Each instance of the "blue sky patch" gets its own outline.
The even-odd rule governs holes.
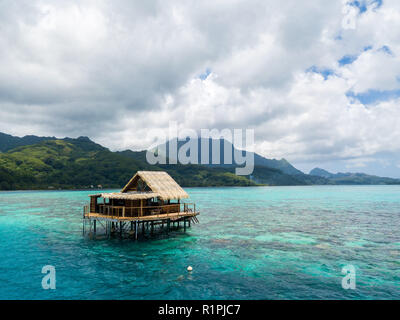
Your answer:
[[[357,7],[359,9],[360,13],[364,13],[365,12],[368,10],[367,3],[365,0],[363,1],[359,1],[355,0],[357,1],[353,1],[348,4],[355,7]]]
[[[320,68],[316,66],[312,66],[306,70],[306,72],[310,72],[320,74],[324,77],[324,80],[326,80],[330,77],[329,76],[336,74],[335,73],[332,69],[326,68]]]
[[[334,39],[338,41],[343,40],[343,37],[341,33],[339,33]]]
[[[210,74],[211,74],[211,70],[208,68],[207,68],[204,73],[200,74],[199,77],[202,81],[203,80],[207,79]]]
[[[372,4],[376,4],[376,8],[380,8],[382,6],[383,2],[383,0],[373,0],[372,3]]]
[[[385,45],[386,46],[384,46],[378,50],[384,52],[392,56],[393,56],[393,53],[389,47]]]
[[[363,51],[365,52],[373,49],[373,46],[371,45],[364,47]]]
[[[348,65],[353,63],[353,62],[357,60],[358,56],[359,55],[347,55],[343,57],[338,61],[340,66]]]
[[[352,91],[347,92],[346,95],[347,97],[352,98],[357,100],[361,103],[365,105],[368,105],[380,102],[387,101],[398,98],[400,98],[400,89],[396,90],[383,90],[385,91],[369,89],[368,91],[356,94]]]
[[[343,56],[340,60],[338,60],[339,65],[342,66],[351,64],[355,61],[357,60],[360,55],[357,54],[353,55],[349,55],[351,54]],[[373,49],[373,46],[371,45],[369,45],[363,48],[363,52],[369,51]]]
[[[374,9],[377,9],[381,7],[383,3],[383,0],[355,0],[348,3],[350,5],[358,8],[359,9],[359,13],[361,14],[365,13],[368,9],[369,6],[375,5]]]

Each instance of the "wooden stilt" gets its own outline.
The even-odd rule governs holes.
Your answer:
[[[128,205],[124,216],[120,214],[121,209],[117,210],[110,205],[111,208],[101,208],[99,213],[87,213],[83,218],[82,234],[85,235],[89,233],[91,235],[96,235],[98,226],[97,219],[102,229],[105,229],[105,236],[118,235],[122,238],[126,232],[133,239],[135,232],[135,239],[138,239],[138,230],[142,224],[141,231],[143,236],[146,236],[147,231],[149,235],[153,235],[158,231],[164,230],[168,235],[172,229],[173,232],[182,228],[186,233],[188,226],[190,229],[192,221],[195,225],[198,221],[196,217],[199,213],[194,213],[190,210],[183,212],[175,212],[170,207],[166,206],[161,213],[151,214],[146,214],[145,207],[134,208]],[[140,216],[140,211],[137,209],[141,209],[145,215]],[[136,208],[136,212],[132,211]]]

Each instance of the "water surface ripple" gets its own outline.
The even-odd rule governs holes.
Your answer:
[[[0,299],[400,299],[400,186],[314,186],[308,187],[212,188],[194,188],[186,189],[201,211],[200,222],[185,233],[176,232],[145,241],[90,239],[82,237],[82,207],[88,200],[89,191],[0,192]],[[355,291],[341,289],[342,267],[349,264],[355,265],[357,272],[357,287]],[[43,290],[41,286],[43,265],[55,265],[57,274],[57,290]],[[185,270],[189,264],[195,269],[191,274]]]

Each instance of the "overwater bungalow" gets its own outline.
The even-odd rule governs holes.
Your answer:
[[[126,233],[137,238],[140,230],[144,235],[147,229],[152,234],[156,226],[169,232],[171,225],[179,228],[181,222],[185,232],[188,225],[190,227],[192,222],[197,223],[197,217],[199,214],[194,203],[188,203],[181,201],[190,197],[188,195],[168,173],[160,171],[138,171],[122,190],[117,193],[102,193],[90,195],[90,205],[84,206],[83,223],[83,229],[84,235],[87,231],[87,223],[91,233],[96,233],[99,226],[105,228],[105,234],[119,233],[121,236]]]

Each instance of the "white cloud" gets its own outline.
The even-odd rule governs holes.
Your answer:
[[[183,126],[193,128],[233,128],[250,127],[256,129],[257,149],[268,157],[284,157],[302,166],[340,160],[357,163],[357,159],[372,159],[380,153],[391,153],[395,159],[400,152],[399,99],[395,97],[366,107],[346,93],[362,94],[370,90],[387,91],[400,89],[400,3],[394,0],[387,0],[378,8],[376,2],[368,1],[368,11],[351,15],[355,28],[348,28],[343,22],[354,7],[342,0],[323,2],[317,0],[276,2],[263,0],[243,1],[102,1],[40,1],[3,1],[0,5],[0,131],[21,135],[34,134],[65,136],[87,135],[113,149],[130,148],[141,149],[150,144],[152,139],[145,134],[151,128],[167,129],[169,120],[177,120]],[[352,63],[342,66],[337,62],[347,54],[359,57]],[[204,80],[197,78],[209,68],[211,74]],[[326,70],[325,75],[306,70]]]

